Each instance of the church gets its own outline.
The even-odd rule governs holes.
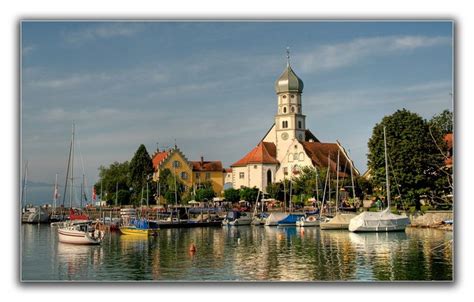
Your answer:
[[[328,167],[332,175],[338,172],[340,177],[350,177],[351,169],[354,176],[359,175],[359,171],[354,166],[346,151],[338,141],[333,143],[321,142],[306,127],[306,117],[303,113],[302,98],[304,83],[295,73],[290,65],[288,52],[287,59],[287,65],[280,77],[276,80],[275,87],[277,99],[277,109],[273,124],[264,136],[253,149],[240,159],[231,165],[231,171],[232,187],[236,189],[243,187],[256,187],[265,192],[269,184],[298,176],[299,171],[306,166],[318,169]],[[339,154],[339,167],[336,163]]]

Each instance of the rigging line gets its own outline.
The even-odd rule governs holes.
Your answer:
[[[86,184],[85,172],[83,156],[82,156],[80,140],[78,139],[77,138],[78,149],[81,161],[81,166],[83,173],[84,177],[83,186],[84,187],[83,192],[84,196],[81,196],[81,201],[83,197],[87,197],[88,188]]]

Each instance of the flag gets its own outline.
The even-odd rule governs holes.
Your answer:
[[[94,202],[96,199],[96,193],[95,188],[93,185],[92,194],[92,198]]]

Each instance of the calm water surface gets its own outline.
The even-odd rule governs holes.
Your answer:
[[[21,225],[21,280],[26,281],[134,281],[140,280],[225,281],[323,281],[434,280],[453,280],[453,233],[438,230],[408,228],[405,232],[356,234],[346,231],[322,231],[318,228],[298,228],[260,227],[250,226],[160,230],[159,237],[122,236],[115,233],[109,234],[101,246],[80,246],[58,243],[56,229],[46,225],[26,225]],[[189,246],[193,241],[198,251],[193,254],[189,252]]]

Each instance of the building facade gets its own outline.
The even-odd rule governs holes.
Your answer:
[[[235,163],[231,165],[232,171],[232,184],[234,188],[249,187],[256,187],[265,192],[268,185],[297,175],[301,168],[307,166],[315,168],[329,168],[332,173],[340,172],[344,175],[350,174],[350,168],[355,175],[359,175],[343,146],[339,142],[331,143],[322,143],[306,127],[306,117],[303,113],[302,91],[304,86],[303,82],[292,69],[288,60],[286,68],[275,83],[276,98],[276,114],[274,118],[274,123],[256,147]],[[339,153],[339,168],[336,164]]]

